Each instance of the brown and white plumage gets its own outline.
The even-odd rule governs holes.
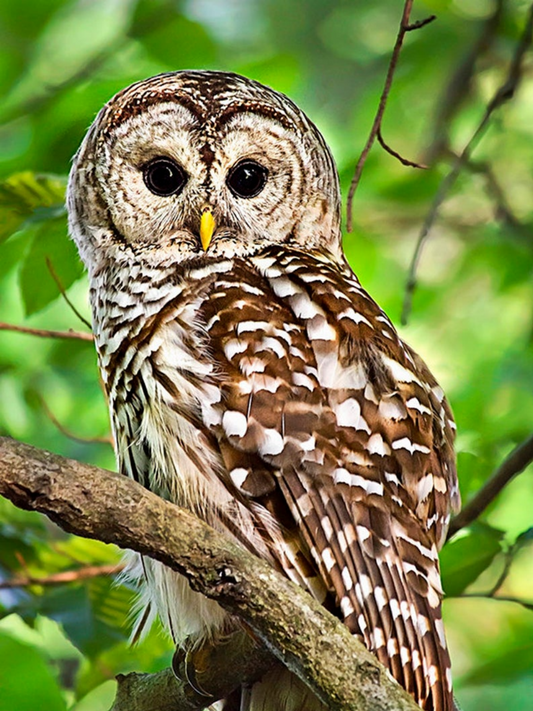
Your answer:
[[[344,258],[340,244],[338,183],[332,157],[317,129],[289,99],[243,77],[214,72],[179,72],[142,81],[118,95],[100,112],[75,160],[69,187],[70,228],[89,270],[94,324],[101,372],[108,393],[120,470],[163,496],[190,509],[268,561],[338,614],[426,710],[449,711],[453,708],[448,656],[440,612],[441,592],[437,553],[458,498],[453,451],[453,421],[442,391],[420,358],[400,340],[391,322],[360,285]],[[176,641],[197,640],[235,623],[213,602],[191,592],[183,578],[153,561],[143,560],[142,573],[147,583],[146,600],[153,603]],[[286,671],[276,671],[245,695],[249,708],[269,710],[322,708]],[[176,193],[162,197],[147,190],[146,165],[162,156],[178,163],[187,179]],[[257,195],[236,195],[227,176],[243,161],[254,161],[265,169],[265,183]],[[207,205],[217,227],[205,249],[200,238],[200,216]]]

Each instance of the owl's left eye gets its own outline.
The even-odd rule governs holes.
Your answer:
[[[254,197],[260,193],[264,187],[268,176],[268,170],[258,163],[252,160],[245,160],[238,163],[233,167],[229,173],[226,181],[228,186],[235,196],[242,198],[249,198]]]
[[[146,165],[143,169],[143,176],[145,184],[151,192],[156,195],[165,197],[177,194],[182,190],[187,180],[187,176],[181,167],[173,161],[167,158],[156,158]]]

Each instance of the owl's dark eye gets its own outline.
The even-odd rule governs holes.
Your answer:
[[[246,198],[250,198],[254,197],[260,193],[264,187],[267,179],[268,173],[267,169],[256,162],[251,160],[244,160],[232,168],[226,180],[228,186],[232,192],[237,197]]]
[[[153,193],[159,196],[169,196],[174,195],[180,192],[184,186],[187,180],[187,176],[181,167],[173,161],[167,158],[156,158],[146,165],[143,169],[143,175],[144,181],[148,189]]]

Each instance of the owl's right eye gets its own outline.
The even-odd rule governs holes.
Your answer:
[[[165,197],[178,194],[183,188],[187,180],[187,176],[181,167],[173,161],[167,158],[156,158],[143,167],[143,176],[145,184],[150,191],[156,195]]]

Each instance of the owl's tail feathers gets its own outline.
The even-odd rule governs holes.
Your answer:
[[[216,702],[208,707],[207,711],[238,711],[242,708],[241,699],[242,689],[237,689],[229,696]]]
[[[141,641],[150,630],[157,617],[157,612],[145,583],[147,576],[145,565],[142,557],[134,551],[126,551],[123,556],[124,568],[114,581],[118,585],[125,585],[131,589],[137,590],[138,594],[136,599],[130,610],[129,617],[132,624],[132,629],[129,640],[132,647]]]
[[[241,690],[241,703],[239,711],[328,711],[325,707],[303,682],[280,663],[264,675],[262,679],[254,684]],[[223,707],[223,711],[236,711],[231,707]]]

